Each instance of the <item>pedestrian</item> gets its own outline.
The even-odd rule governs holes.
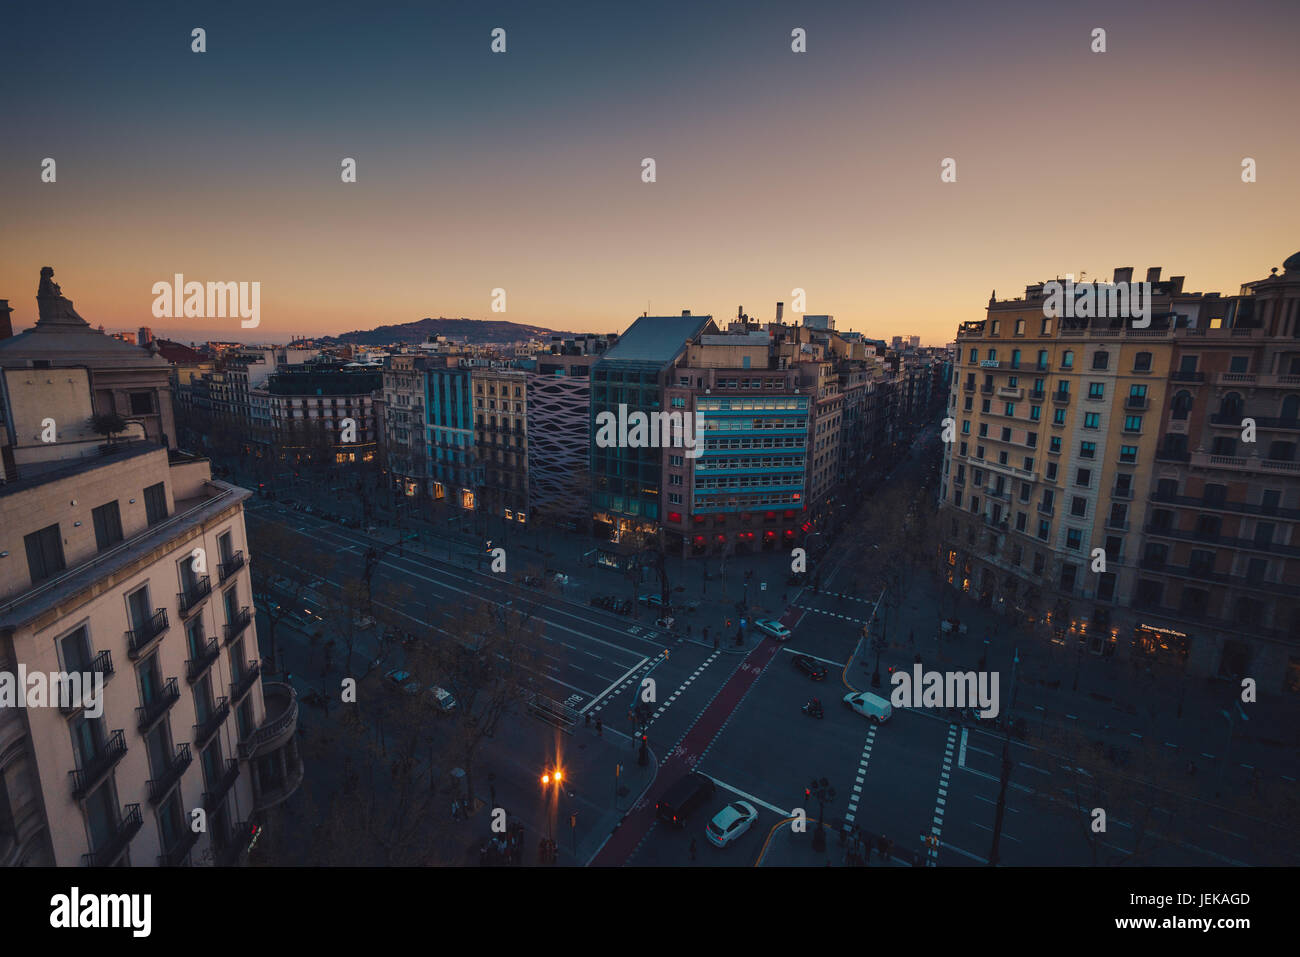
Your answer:
[[[692,862],[696,862],[697,850],[696,838],[692,837],[689,848],[690,858]]]
[[[877,849],[882,859],[882,863],[888,863],[888,859],[887,855],[889,844],[887,837],[882,833],[877,840]]]

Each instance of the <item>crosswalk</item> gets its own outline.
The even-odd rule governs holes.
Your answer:
[[[938,850],[940,842],[953,759],[954,750],[956,746],[959,729],[957,724],[950,724],[949,727],[935,808],[933,814],[931,831],[926,840],[927,854],[927,866],[937,866]],[[962,749],[964,758],[965,742],[965,732],[963,731]]]
[[[862,799],[864,779],[867,771],[878,726],[872,723],[869,727],[867,740],[861,755],[848,805],[845,816],[845,824],[853,824],[855,819],[859,803]]]

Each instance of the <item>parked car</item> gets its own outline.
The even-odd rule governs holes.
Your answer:
[[[777,621],[769,619],[758,619],[753,623],[756,628],[778,641],[787,641],[791,634],[789,629]]]
[[[826,668],[816,660],[806,655],[795,655],[792,659],[792,667],[805,674],[812,680],[817,681],[824,680],[827,673]]]
[[[430,686],[428,691],[431,702],[437,709],[444,713],[451,713],[456,709],[457,705],[455,698],[449,691],[437,686]]]
[[[420,686],[411,673],[401,669],[392,669],[384,674],[384,681],[386,686],[395,691],[399,690],[407,694],[418,694]]]
[[[657,594],[646,594],[639,596],[638,601],[642,604],[654,608],[664,608],[668,607],[664,602],[661,596]]]
[[[892,714],[892,706],[889,701],[879,696],[866,692],[846,694],[843,699],[845,705],[849,707],[858,714],[862,714],[874,723],[880,724],[889,719]]]
[[[726,806],[716,814],[706,827],[706,837],[714,845],[721,848],[726,846],[744,834],[757,819],[758,813],[753,805],[745,801],[736,801]]]

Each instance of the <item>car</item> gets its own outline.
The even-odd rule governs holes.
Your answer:
[[[697,772],[688,772],[668,789],[660,800],[656,802],[656,814],[658,818],[673,827],[683,828],[692,812],[713,796],[716,786],[712,780]]]
[[[455,710],[457,706],[457,702],[452,694],[446,690],[438,686],[430,686],[428,692],[431,702],[436,708],[444,713],[449,713]]]
[[[670,630],[674,627],[675,619],[669,615],[656,619],[655,626],[666,630]]]
[[[787,641],[791,634],[790,630],[783,625],[778,621],[767,619],[758,619],[753,623],[756,628],[778,641]]]
[[[812,680],[817,681],[824,680],[827,673],[826,669],[817,660],[806,655],[795,655],[792,659],[792,667],[805,674]]]
[[[753,805],[745,801],[736,801],[726,806],[715,815],[706,827],[706,837],[714,845],[722,849],[748,831],[751,825],[757,820],[758,812]]]
[[[392,669],[384,674],[384,681],[391,690],[399,690],[407,694],[415,694],[419,692],[420,686],[411,673],[401,669]]]
[[[889,719],[892,714],[892,706],[888,700],[868,692],[858,692],[845,695],[843,699],[845,705],[857,713],[869,718],[873,723],[879,724]]]
[[[563,585],[567,585],[569,582],[569,576],[558,571],[552,571],[550,574],[551,579],[558,584]]]
[[[642,604],[650,607],[661,608],[667,607],[660,595],[654,594],[639,595],[638,601]]]

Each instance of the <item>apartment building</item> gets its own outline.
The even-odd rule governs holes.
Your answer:
[[[17,363],[21,353],[12,350],[3,377],[3,428],[10,461],[0,488],[0,673],[79,674],[102,680],[102,694],[0,707],[0,863],[91,866],[238,863],[247,845],[248,828],[297,789],[303,772],[295,738],[298,701],[288,685],[262,681],[252,614],[243,510],[248,491],[212,480],[207,461],[175,452],[144,437],[148,426],[141,421],[120,441],[106,442],[91,431],[93,373]],[[54,442],[28,442],[46,417],[57,423]],[[192,830],[193,811],[202,809],[207,830]],[[44,343],[32,363],[50,354]]]
[[[432,494],[432,474],[429,456],[426,410],[427,381],[425,373],[433,361],[429,357],[413,354],[395,354],[385,359],[383,375],[383,410],[384,460],[396,489],[410,499],[424,499]]]
[[[471,378],[474,400],[475,453],[481,468],[481,507],[499,518],[521,524],[526,522],[529,510],[529,483],[527,377],[522,370],[499,367],[481,367],[472,369]]]
[[[941,484],[942,565],[949,582],[992,606],[1038,623],[1052,641],[1076,635],[1093,654],[1145,657],[1198,675],[1252,675],[1275,691],[1298,685],[1300,606],[1288,596],[1300,579],[1300,539],[1292,539],[1300,513],[1300,462],[1293,462],[1300,404],[1300,351],[1295,328],[1300,289],[1300,260],[1290,258],[1282,275],[1246,284],[1237,296],[1184,292],[1182,276],[1161,281],[1158,267],[1147,272],[1151,293],[1149,325],[1134,325],[1131,318],[1050,316],[1044,283],[1028,286],[1023,299],[990,300],[986,319],[961,325],[948,414],[954,421]],[[1115,285],[1132,284],[1132,269],[1115,270]]]
[[[328,462],[343,465],[374,461],[377,454],[378,425],[373,398],[382,390],[382,369],[321,356],[298,365],[282,365],[267,378],[265,390],[268,396],[271,425],[269,441],[278,457],[285,460]]]

